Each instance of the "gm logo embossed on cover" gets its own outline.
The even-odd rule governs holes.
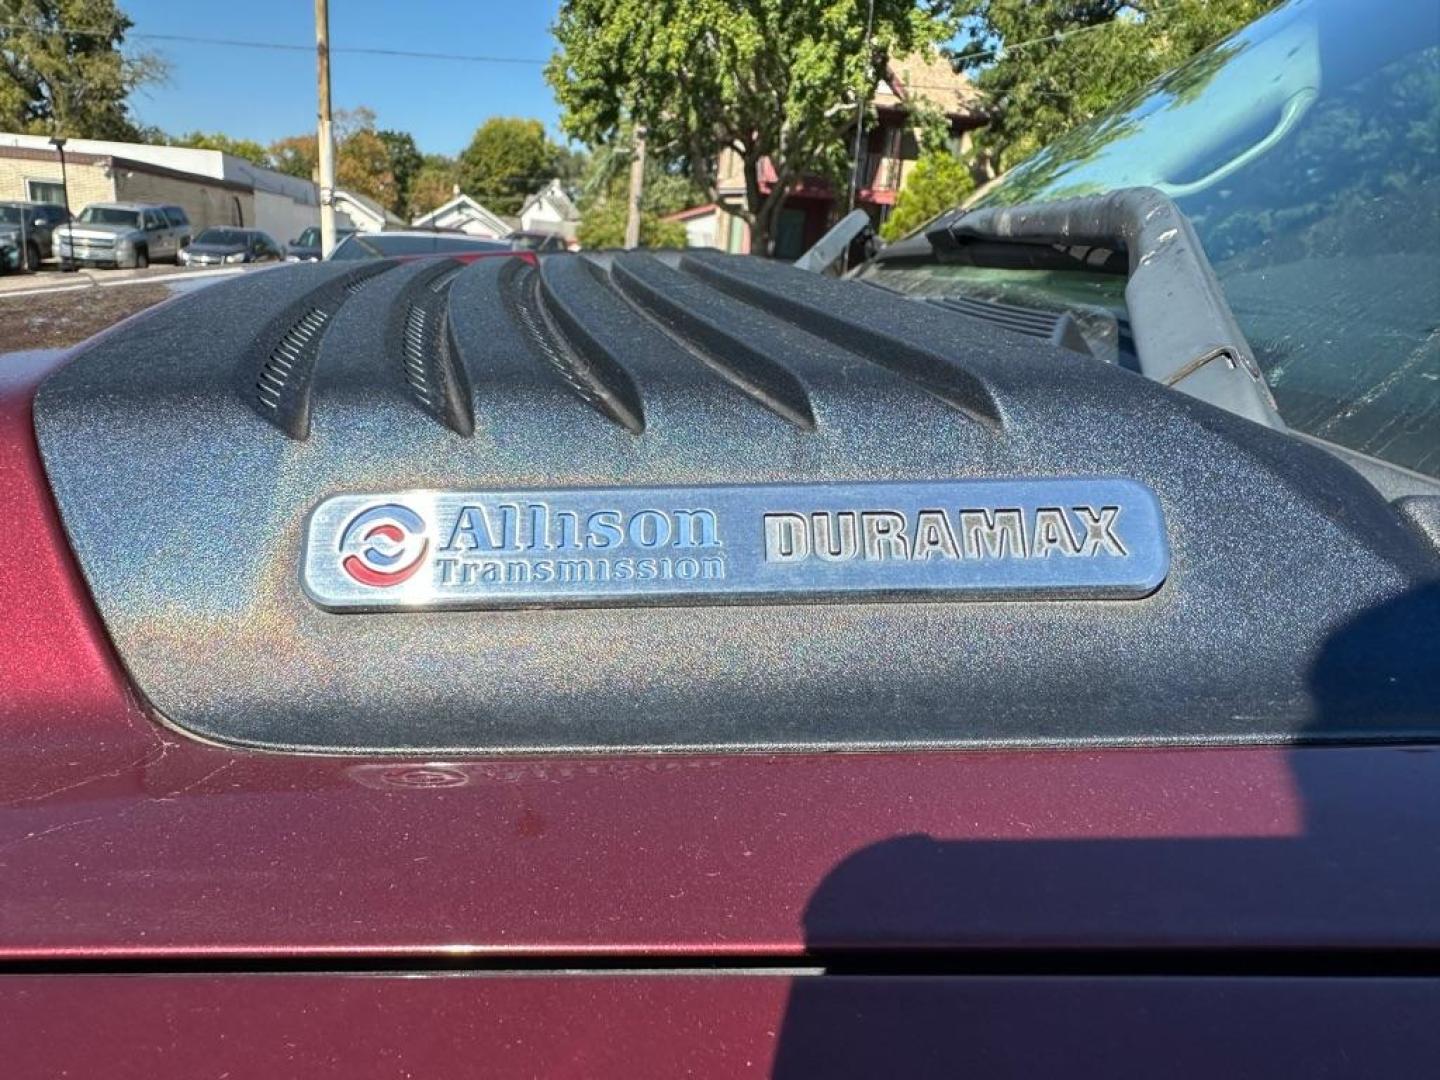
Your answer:
[[[308,522],[302,568],[303,587],[316,604],[331,611],[612,604],[809,602],[823,600],[1028,599],[1139,599],[1154,593],[1169,572],[1169,550],[1161,508],[1151,489],[1124,477],[1006,480],[457,492],[428,490],[330,497],[315,509]]]

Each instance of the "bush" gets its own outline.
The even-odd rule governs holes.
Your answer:
[[[583,212],[577,235],[580,245],[585,249],[617,248],[623,246],[627,212],[625,199],[612,197],[592,204]],[[652,212],[642,212],[640,226],[640,246],[646,248],[684,248],[686,241],[686,231],[682,223],[664,220]]]
[[[893,241],[907,234],[943,212],[961,203],[975,188],[975,182],[967,164],[946,151],[936,151],[923,154],[908,175],[891,213],[880,229],[881,237],[887,241]]]

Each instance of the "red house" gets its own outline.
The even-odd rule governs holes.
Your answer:
[[[859,167],[856,205],[868,211],[877,227],[885,220],[910,170],[920,155],[920,139],[913,114],[918,106],[942,112],[948,122],[952,151],[959,155],[968,151],[971,132],[987,122],[976,90],[966,77],[953,71],[947,59],[937,54],[930,57],[915,55],[891,60],[873,98],[875,118],[867,124]],[[682,211],[671,217],[686,223],[690,246],[711,246],[732,252],[750,252],[750,229],[737,212],[746,203],[742,160],[728,147],[719,153],[719,202]],[[832,223],[848,209],[848,190],[835,191],[827,180],[812,176],[793,186],[776,221],[773,255],[778,258],[796,258],[818,239]],[[777,177],[768,160],[761,163],[761,185],[768,192]]]

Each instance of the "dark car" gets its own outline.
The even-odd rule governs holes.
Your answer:
[[[278,261],[284,257],[278,244],[266,233],[260,230],[228,227],[211,227],[201,232],[179,255],[181,265],[199,266]]]
[[[322,244],[321,229],[317,226],[311,226],[302,231],[300,235],[286,245],[286,261],[296,262],[311,261],[319,261],[322,257]],[[358,230],[348,228],[337,228],[336,233],[337,244]]]
[[[531,230],[533,231],[514,231],[505,238],[515,249],[532,251],[538,254],[569,252],[569,245],[563,236],[555,233]]]
[[[17,267],[34,270],[39,268],[41,262],[54,256],[54,231],[70,219],[63,206],[45,203],[10,201],[0,203],[0,243],[11,245],[19,256]]]
[[[63,355],[10,355],[0,367],[0,969],[6,1077],[524,1077],[1401,1078],[1434,1076],[1440,1037],[1440,484],[1434,476],[1436,160],[1433,5],[1291,4],[1207,54],[1090,134],[1017,173],[973,211],[947,214],[850,280],[710,250],[481,257],[412,250],[240,274],[162,302]],[[1147,140],[1126,171],[1100,173],[1127,136]]]
[[[458,232],[418,231],[392,231],[372,233],[354,233],[338,244],[329,259],[336,261],[346,261],[401,257],[415,257],[445,255],[496,255],[510,253],[516,250],[509,241],[477,238]]]

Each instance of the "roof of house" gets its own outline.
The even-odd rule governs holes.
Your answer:
[[[579,211],[566,193],[559,179],[555,178],[538,191],[526,197],[521,209],[521,217],[535,204],[544,201],[549,202],[565,220],[578,220],[580,216]]]
[[[463,212],[482,221],[500,235],[504,235],[511,228],[509,219],[495,213],[469,195],[458,194],[442,205],[414,219],[411,224],[415,226],[423,226],[432,225],[445,215],[452,212]]]
[[[670,221],[685,221],[704,216],[719,210],[718,204],[712,202],[683,209],[664,216],[661,220]]]
[[[405,226],[405,221],[400,217],[369,196],[347,189],[336,188],[333,193],[336,200],[347,200],[356,204],[387,225]]]
[[[887,66],[886,82],[877,89],[875,105],[896,107],[922,101],[951,115],[977,115],[983,112],[980,93],[965,75],[954,70],[948,58],[937,52],[931,54],[917,53],[891,59]]]

